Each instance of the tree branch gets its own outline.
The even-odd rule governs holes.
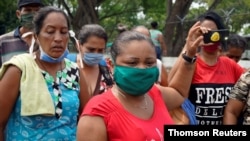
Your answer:
[[[59,0],[63,6],[66,10],[71,21],[72,21],[73,17],[73,16],[68,6],[64,0]]]
[[[210,12],[210,10],[214,10],[216,7],[222,0],[214,0],[213,2],[208,9]]]
[[[106,18],[114,16],[123,15],[124,13],[128,14],[126,13],[137,13],[142,11],[144,10],[137,10],[132,9],[124,11],[113,13],[108,14],[110,15],[105,15],[105,16],[98,18],[101,20],[105,19]]]

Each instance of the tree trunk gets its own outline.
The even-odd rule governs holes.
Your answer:
[[[184,28],[183,23],[185,19],[186,14],[187,14],[190,7],[193,1],[194,0],[176,0],[172,8],[170,9],[172,9],[168,14],[168,16],[166,20],[165,30],[164,35],[165,35],[165,39],[168,51],[168,56],[177,56],[181,50],[183,46],[185,39]],[[170,0],[172,2],[168,2],[171,4],[173,2]]]
[[[74,31],[79,31],[83,25],[93,23],[98,23],[98,14],[96,8],[98,5],[97,0],[78,0],[78,3],[79,5],[76,11],[76,13],[74,19],[73,18],[72,23]]]

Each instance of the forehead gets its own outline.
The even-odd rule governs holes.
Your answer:
[[[88,37],[87,38],[86,42],[103,42],[103,40],[105,44],[105,39],[95,35],[91,35]]]
[[[52,12],[51,14],[50,12],[44,20],[43,25],[44,27],[51,26],[67,27],[68,27],[67,21],[65,17],[62,13],[56,12]]]
[[[227,53],[230,54],[238,54],[236,55],[240,54],[240,56],[243,52],[243,49],[238,47],[230,46]]]
[[[95,36],[90,36],[90,38],[89,36],[87,40],[84,44],[86,45],[86,47],[96,48],[100,48],[101,49],[105,48],[106,44],[105,40],[102,38]]]
[[[121,52],[119,56],[124,56],[124,55],[128,56],[143,57],[155,57],[156,55],[154,47],[147,41],[146,40],[142,40],[138,41],[139,40],[134,40],[132,41],[131,41],[127,43],[122,45],[121,50]]]
[[[214,30],[218,29],[216,23],[213,21],[208,19],[204,19],[206,20],[202,21],[201,26],[207,27],[208,28],[212,28],[210,29]]]

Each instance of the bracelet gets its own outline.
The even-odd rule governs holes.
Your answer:
[[[182,55],[182,57],[186,62],[190,63],[194,63],[196,60],[197,56],[195,56],[192,58],[186,55],[186,50]]]

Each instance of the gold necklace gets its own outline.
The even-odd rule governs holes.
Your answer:
[[[144,99],[144,106],[133,105],[134,107],[139,108],[146,110],[148,109],[148,102],[146,96],[146,94],[143,95]],[[123,98],[127,100],[127,99],[126,95],[119,91],[117,87],[116,86],[116,90],[118,94],[119,95],[123,97]]]

